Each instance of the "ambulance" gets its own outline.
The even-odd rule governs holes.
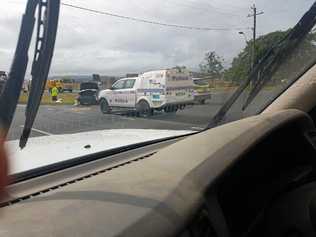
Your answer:
[[[177,112],[178,109],[184,109],[186,105],[193,104],[194,98],[194,86],[192,78],[188,70],[181,68],[174,68],[163,70],[146,72],[137,77],[129,78],[124,78],[117,81],[112,85],[111,89],[104,90],[100,92],[98,97],[102,114],[103,113],[110,113],[115,108],[121,108],[136,111],[138,115],[147,116],[152,116],[155,110],[161,111],[163,110],[168,113]]]

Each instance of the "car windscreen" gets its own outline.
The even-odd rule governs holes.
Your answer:
[[[47,0],[48,4],[39,4],[41,1],[3,0],[0,6],[5,10],[0,16],[1,35],[0,40],[0,71],[8,75],[0,102],[0,119],[5,125],[6,139],[14,151],[12,156],[27,168],[29,164],[41,163],[45,159],[26,162],[40,154],[44,156],[54,150],[58,151],[59,160],[75,158],[105,149],[110,149],[155,139],[190,133],[258,114],[316,63],[315,0],[298,1],[278,0],[270,1],[258,0],[254,6],[252,0],[224,1],[187,0],[181,1],[140,0],[137,4],[127,4],[125,0],[107,0],[75,1],[71,4],[54,0]],[[97,90],[90,105],[82,103],[79,93],[84,90]],[[23,80],[29,81],[26,91],[22,89]],[[69,79],[73,80],[73,85],[66,85]],[[49,156],[49,162],[54,164],[54,159]]]
[[[126,80],[125,84],[124,89],[129,89],[133,88],[136,80],[134,79],[130,79]]]

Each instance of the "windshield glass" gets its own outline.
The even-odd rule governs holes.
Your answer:
[[[125,85],[125,89],[129,89],[133,88],[135,83],[135,79],[128,79],[130,80],[126,80]]]
[[[114,90],[119,89],[123,89],[126,81],[124,80],[119,80],[121,81],[117,81],[117,82],[113,84],[112,89],[116,89]]]
[[[272,1],[257,0],[255,6],[251,0],[228,1],[184,0],[161,1],[157,0],[127,2],[123,0],[108,1],[96,0],[86,1],[80,0],[71,2],[61,1],[60,8],[48,9],[52,14],[40,14],[44,19],[38,21],[47,37],[41,37],[36,33],[37,25],[25,31],[33,32],[28,53],[29,59],[24,77],[22,65],[15,67],[14,60],[21,22],[28,0],[4,0],[1,5],[5,9],[0,16],[0,92],[17,73],[12,73],[12,77],[7,77],[10,71],[17,68],[24,80],[20,88],[16,82],[8,93],[14,95],[18,89],[18,104],[11,125],[7,137],[8,145],[13,157],[34,156],[35,152],[49,155],[35,166],[22,164],[12,172],[18,172],[101,151],[147,141],[187,134],[260,113],[267,106],[313,65],[316,59],[316,33],[312,27],[303,33],[307,26],[298,23],[313,4],[314,0],[296,1],[278,0]],[[241,87],[239,94],[226,110],[218,116],[229,99]],[[39,65],[48,70],[47,80],[44,72],[38,69]],[[26,12],[37,17],[38,9]],[[36,114],[36,98],[41,102]],[[48,50],[40,53],[43,44]],[[25,36],[19,43],[28,41]],[[210,124],[215,115],[216,123]],[[93,92],[81,92],[93,88]]]

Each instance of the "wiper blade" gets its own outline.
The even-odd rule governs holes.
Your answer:
[[[261,90],[271,79],[273,75],[299,44],[304,40],[306,36],[312,29],[316,23],[316,3],[314,3],[310,10],[306,13],[296,26],[291,30],[284,40],[283,40],[277,45],[270,50],[269,55],[272,55],[271,59],[267,62],[263,70],[259,73],[263,76],[257,79],[252,89],[249,94],[249,96],[243,106],[244,111],[254,99]]]
[[[294,51],[296,47],[304,38],[316,24],[316,2],[314,2],[312,6],[308,12],[306,12],[299,22],[296,25],[286,36],[286,37],[268,51],[250,73],[246,80],[242,83],[229,99],[224,104],[217,113],[212,119],[207,128],[211,128],[219,124],[223,119],[232,106],[237,100],[243,92],[250,84],[252,82],[254,82],[254,87],[251,91],[249,96],[243,106],[243,111],[249,105],[260,91],[263,86],[269,81],[274,73],[279,68],[289,54],[290,54]]]
[[[12,123],[13,117],[16,109],[20,94],[23,84],[28,62],[28,52],[31,40],[35,22],[35,18],[34,16],[36,9],[38,1],[36,0],[29,0],[26,6],[25,14],[23,15],[22,22],[17,45],[14,57],[9,74],[8,79],[2,92],[0,99],[0,120],[4,129],[5,137]]]
[[[36,40],[36,44],[32,68],[32,80],[30,93],[26,109],[26,118],[23,132],[19,144],[21,148],[25,147],[25,146],[30,135],[33,124],[38,111],[41,100],[45,87],[53,55],[58,25],[58,21],[60,8],[60,0],[39,0],[38,17],[37,33]]]
[[[39,6],[38,15],[37,39],[35,53],[32,68],[32,82],[30,95],[26,111],[26,119],[23,133],[20,142],[21,149],[25,146],[35,119],[46,82],[54,49],[57,29],[60,5],[60,0],[28,0],[22,22],[17,45],[12,65],[10,71],[9,76],[1,95],[0,100],[0,121],[6,137],[12,122],[22,88],[28,63],[28,53],[31,41],[35,23],[35,13],[38,6]]]

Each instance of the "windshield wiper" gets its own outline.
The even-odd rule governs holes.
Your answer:
[[[273,74],[278,70],[281,65],[286,59],[300,43],[304,40],[306,36],[312,29],[316,23],[316,3],[314,3],[310,10],[306,13],[296,26],[289,33],[283,41],[276,46],[271,49],[270,53],[273,53],[272,58],[264,69],[259,73],[263,76],[258,78],[255,83],[252,90],[250,91],[249,96],[243,106],[243,110],[246,109],[256,96],[266,84],[268,82],[271,80]]]
[[[53,54],[56,36],[60,6],[60,0],[28,0],[25,13],[23,17],[19,37],[14,58],[6,85],[0,99],[0,120],[4,127],[5,136],[6,136],[11,125],[25,77],[25,75],[28,63],[28,53],[35,24],[35,17],[36,9],[38,9],[37,30],[35,50],[32,68],[32,81],[30,93],[26,110],[26,119],[22,136],[20,142],[21,149],[25,146],[33,125],[45,86],[49,71]]]
[[[20,94],[23,84],[28,63],[28,53],[31,42],[33,32],[35,23],[35,12],[38,7],[37,31],[35,51],[32,68],[32,82],[30,94],[26,110],[26,119],[24,128],[20,143],[21,149],[25,146],[35,119],[42,96],[47,78],[54,50],[58,21],[60,5],[60,0],[29,0],[27,3],[25,13],[23,17],[19,37],[12,65],[10,70],[9,77],[0,98],[0,121],[3,127],[5,137],[8,134],[18,102]]]
[[[28,62],[28,52],[31,40],[35,22],[34,16],[36,9],[38,1],[28,1],[26,8],[25,14],[23,15],[22,22],[17,45],[14,57],[9,74],[8,79],[2,92],[0,99],[0,120],[2,124],[4,130],[5,136],[6,136],[11,125],[16,108],[19,98],[23,83]]]
[[[30,93],[26,110],[26,119],[23,132],[19,144],[21,148],[25,147],[25,146],[30,135],[31,131],[41,100],[45,87],[53,55],[56,38],[57,31],[60,6],[60,0],[39,0],[38,16],[38,20],[36,42],[35,50],[32,68],[32,80]]]
[[[248,77],[238,88],[233,94],[220,109],[217,114],[213,117],[211,122],[209,123],[208,128],[211,128],[219,124],[236,101],[247,87],[253,82],[253,87],[249,94],[249,96],[246,101],[242,108],[244,111],[247,107],[266,84],[266,83],[270,81],[273,75],[287,58],[295,49],[316,24],[316,1],[314,3],[308,12],[306,12],[299,22],[295,26],[281,41],[270,49],[263,57],[250,73]]]

